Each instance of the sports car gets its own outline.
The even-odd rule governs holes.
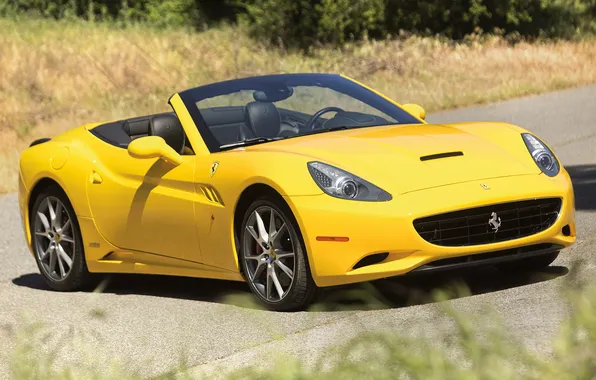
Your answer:
[[[493,122],[428,124],[421,105],[399,104],[367,86],[340,74],[282,74],[228,80],[182,91],[169,97],[170,112],[78,126],[54,137],[37,140],[21,153],[19,184],[20,211],[29,248],[48,287],[61,291],[74,291],[88,285],[92,273],[141,273],[245,281],[258,300],[278,312],[307,308],[319,288],[386,278],[482,265],[496,266],[506,275],[511,271],[536,269],[550,265],[562,249],[576,240],[574,196],[570,177],[548,145],[533,133],[512,124]]]

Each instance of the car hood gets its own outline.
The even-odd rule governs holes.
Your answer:
[[[503,143],[503,139],[496,139],[499,144],[484,136],[468,132],[449,125],[402,125],[364,128],[330,132],[307,136],[298,137],[250,147],[247,151],[280,151],[307,156],[308,161],[319,161],[336,166],[356,175],[394,194],[400,194],[440,186],[463,182],[509,176],[532,174],[539,174],[539,169],[530,161],[521,159],[519,155],[513,154]],[[523,146],[521,138],[517,138],[508,145]],[[504,126],[498,130],[516,133]]]

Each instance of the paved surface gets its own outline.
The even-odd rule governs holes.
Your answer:
[[[421,302],[410,307],[396,296],[390,308],[367,310],[367,305],[357,302],[346,305],[350,310],[284,314],[257,310],[238,305],[234,306],[222,302],[223,297],[232,293],[248,293],[244,284],[194,279],[128,276],[115,276],[103,293],[59,293],[48,290],[43,284],[33,259],[25,248],[15,194],[0,196],[0,256],[4,265],[0,266],[0,344],[0,378],[9,376],[10,355],[15,346],[13,332],[33,321],[44,323],[50,339],[42,346],[45,351],[58,347],[57,355],[61,363],[77,360],[92,361],[100,364],[119,356],[129,368],[150,376],[167,370],[184,359],[209,373],[221,366],[231,368],[247,364],[267,364],[266,359],[272,353],[297,355],[311,362],[319,350],[344,340],[363,330],[385,328],[406,333],[431,333],[449,328],[449,323],[437,313],[438,304]],[[569,277],[573,257],[583,257],[586,262],[578,277],[586,279],[595,275],[596,216],[596,85],[491,105],[429,115],[430,122],[497,120],[513,122],[537,133],[552,145],[574,178],[578,210],[577,219],[579,239],[575,246],[564,251],[552,268],[540,273],[504,278],[491,270],[476,271],[464,278],[474,294],[449,301],[459,308],[473,315],[480,315],[482,306],[489,302],[501,315],[510,331],[537,352],[548,354],[548,345],[569,310],[559,295],[558,288]],[[437,278],[422,282],[397,282],[413,294],[447,283],[447,279]],[[338,290],[329,292],[324,297],[340,297]]]

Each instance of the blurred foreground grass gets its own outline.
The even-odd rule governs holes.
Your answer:
[[[19,152],[35,138],[52,136],[77,125],[168,110],[167,99],[173,92],[215,81],[245,76],[285,72],[327,72],[342,73],[364,82],[402,103],[413,102],[421,104],[429,111],[491,101],[596,82],[596,40],[520,43],[512,44],[500,37],[474,36],[459,44],[438,39],[413,37],[396,40],[347,45],[344,49],[317,49],[311,57],[269,48],[250,39],[238,27],[223,27],[198,33],[181,30],[160,30],[137,26],[124,29],[116,29],[104,24],[39,20],[0,20],[0,153],[0,192],[15,191]]]
[[[463,287],[439,290],[432,293],[434,300],[440,302],[437,311],[443,317],[447,316],[451,328],[435,326],[431,337],[393,332],[364,333],[341,345],[321,353],[316,363],[307,366],[298,359],[280,356],[264,351],[256,367],[246,367],[231,371],[223,367],[214,368],[219,378],[238,379],[392,379],[446,379],[511,380],[515,379],[566,380],[596,379],[596,286],[578,283],[576,266],[562,283],[560,301],[569,304],[569,316],[560,327],[557,338],[550,344],[548,357],[539,356],[509,332],[498,313],[489,304],[479,313],[472,315],[459,310],[449,299],[468,295]],[[95,355],[92,349],[79,362],[68,365],[66,369],[56,365],[57,350],[85,352],[87,331],[82,335],[56,337],[41,325],[31,324],[12,333],[17,344],[12,354],[11,371],[14,380],[69,379],[139,379],[143,376],[129,373],[118,357],[107,361]],[[181,365],[154,379],[164,380],[209,378],[209,373],[190,365]],[[234,304],[251,305],[251,295],[235,296]],[[375,298],[373,291],[360,296],[378,306],[379,297]]]

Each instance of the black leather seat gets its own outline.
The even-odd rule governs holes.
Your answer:
[[[123,127],[124,130],[127,135],[130,136],[131,141],[139,138],[144,137],[149,135],[149,129],[150,117],[144,116],[145,117],[140,117],[126,120]]]
[[[158,115],[155,115],[151,117],[149,125],[149,136],[159,136],[163,138],[167,144],[179,154],[183,154],[186,138],[183,128],[178,118],[175,114],[162,114]]]
[[[279,135],[281,126],[281,120],[279,111],[273,103],[267,102],[251,102],[246,105],[245,110],[245,122],[248,128],[253,132],[256,137],[276,137]]]

